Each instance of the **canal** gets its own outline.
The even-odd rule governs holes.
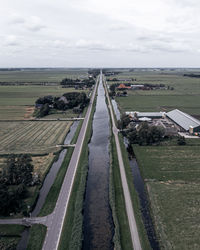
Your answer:
[[[105,93],[102,82],[102,77],[100,77],[100,83],[98,88],[98,92],[96,108],[93,121],[93,132],[91,140],[89,144],[89,165],[88,174],[85,197],[84,206],[84,220],[83,224],[84,234],[84,239],[82,249],[84,250],[88,250],[92,249],[101,250],[113,249],[113,244],[112,240],[114,231],[111,209],[109,203],[109,166],[110,162],[109,153],[110,120],[108,111],[107,106],[105,100]]]

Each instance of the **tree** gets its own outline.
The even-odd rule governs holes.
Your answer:
[[[124,113],[123,113],[120,120],[117,121],[117,125],[118,129],[122,129],[126,128],[129,123],[130,123],[130,119],[129,116]]]

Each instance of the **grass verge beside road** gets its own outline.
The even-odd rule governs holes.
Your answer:
[[[29,242],[28,243],[27,250],[41,250],[42,248],[43,242],[46,234],[47,228],[43,225],[32,225],[31,229],[30,230]]]
[[[39,216],[45,216],[53,212],[54,207],[55,207],[60,190],[61,187],[65,176],[70,159],[74,149],[72,147],[68,148],[68,149],[63,162],[59,170],[55,180],[46,198],[44,205],[41,210],[39,214]]]
[[[88,167],[88,144],[90,140],[92,132],[92,126],[93,116],[95,111],[96,101],[95,101],[92,109],[85,138],[83,145],[81,154],[77,171],[74,182],[66,215],[60,241],[59,248],[61,250],[69,249],[72,250],[77,249],[81,249],[82,241],[82,236],[83,216],[82,212],[83,208],[84,197]]]
[[[141,244],[143,249],[148,250],[146,249],[151,249],[146,232],[142,219],[142,216],[140,204],[138,194],[135,189],[134,185],[133,178],[129,161],[127,151],[123,142],[123,137],[120,133],[119,135],[119,140],[125,169],[127,181],[131,197],[132,203],[134,210],[135,219],[136,221],[139,235]]]
[[[121,180],[120,172],[119,168],[117,152],[116,147],[114,136],[112,134],[111,139],[111,152],[112,158],[111,171],[111,175],[112,187],[113,187],[112,191],[110,190],[111,194],[110,198],[110,202],[112,210],[114,223],[115,225],[114,244],[116,249],[133,249],[132,246],[132,242],[129,227],[128,218],[126,212],[125,203],[122,185]]]

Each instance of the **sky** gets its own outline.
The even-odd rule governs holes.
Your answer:
[[[32,1],[22,0],[2,0],[0,12],[0,67],[200,67],[200,0],[195,0],[84,0],[36,0]]]

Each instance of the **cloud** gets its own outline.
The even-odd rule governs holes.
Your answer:
[[[10,21],[11,24],[24,24],[26,22],[24,18],[16,13],[12,13],[14,14],[11,14]]]
[[[42,22],[40,18],[37,16],[32,16],[29,18],[30,19],[26,21],[25,26],[29,31],[33,31],[35,32],[39,31],[44,28],[46,27]]]
[[[93,40],[89,40],[82,39],[78,40],[75,44],[75,47],[81,49],[94,50],[98,51],[105,50],[115,50],[120,49],[117,46],[106,43],[102,41]]]
[[[19,44],[17,37],[14,35],[9,35],[5,37],[4,45],[7,46],[18,46]]]

